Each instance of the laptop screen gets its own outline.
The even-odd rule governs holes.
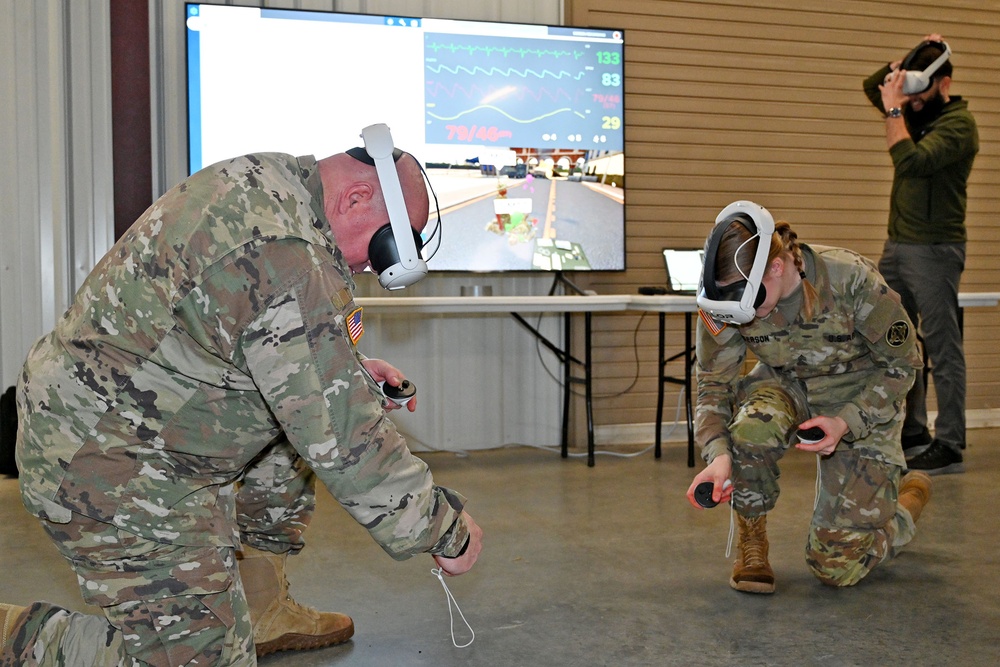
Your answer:
[[[667,277],[667,288],[670,293],[683,294],[695,294],[698,289],[704,261],[703,257],[704,253],[703,249],[679,249],[665,248],[663,252]]]

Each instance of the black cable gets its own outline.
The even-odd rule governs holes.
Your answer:
[[[624,389],[618,392],[592,396],[593,399],[605,399],[618,397],[624,395],[633,389],[638,382],[639,372],[638,344],[637,341],[638,331],[648,312],[643,312],[633,332],[633,348],[634,366],[635,370],[633,379],[629,385]],[[536,354],[542,367],[552,380],[559,386],[565,388],[561,378],[553,373],[546,365],[543,357],[541,353],[540,341],[536,339]],[[571,394],[578,397],[584,397],[586,394],[575,391],[571,386],[570,390]],[[540,325],[543,315],[539,314],[535,328],[540,331]],[[563,350],[564,354],[569,355],[569,350]],[[565,363],[572,363],[568,358]]]

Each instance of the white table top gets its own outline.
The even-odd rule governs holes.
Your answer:
[[[620,311],[627,309],[631,296],[625,295],[561,296],[458,296],[436,297],[362,297],[355,300],[357,304],[371,311],[377,310],[381,314],[434,313],[539,312],[587,312]]]
[[[1000,301],[1000,292],[959,292],[959,307],[990,307],[997,306]]]
[[[695,295],[669,295],[634,295],[629,297],[630,304],[629,309],[633,310],[653,312],[694,312],[698,310]]]
[[[456,296],[434,297],[361,297],[356,299],[358,305],[381,314],[443,313],[550,312],[600,312],[628,310],[654,312],[697,312],[696,297],[688,295],[612,295],[572,296]],[[959,307],[994,307],[1000,304],[1000,292],[961,292],[959,296]]]

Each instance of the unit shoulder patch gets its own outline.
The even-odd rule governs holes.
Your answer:
[[[910,327],[909,323],[904,320],[899,320],[890,325],[885,336],[886,343],[891,347],[898,347],[904,344],[908,339]]]

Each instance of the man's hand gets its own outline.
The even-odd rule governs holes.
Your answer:
[[[895,118],[887,114],[893,108],[905,109],[911,98],[903,93],[902,89],[906,74],[905,70],[898,69],[888,74],[883,84],[879,86],[883,107],[886,112],[886,139],[887,147],[890,148],[900,141],[911,138],[903,117]]]
[[[879,89],[881,93],[882,105],[886,112],[895,107],[904,109],[909,101],[908,97],[902,90],[906,71],[898,68],[888,74]]]
[[[465,520],[469,530],[469,542],[464,554],[457,558],[449,558],[434,554],[434,559],[445,575],[452,576],[457,576],[469,571],[477,560],[482,548],[482,530],[475,522],[469,514],[463,511],[460,516]]]
[[[392,386],[399,387],[406,378],[399,370],[384,360],[378,359],[363,359],[362,363],[365,369],[377,383],[384,381]],[[406,407],[410,412],[416,411],[417,397],[415,396],[407,402]],[[387,411],[398,409],[399,405],[390,400],[386,400],[383,407]]]

